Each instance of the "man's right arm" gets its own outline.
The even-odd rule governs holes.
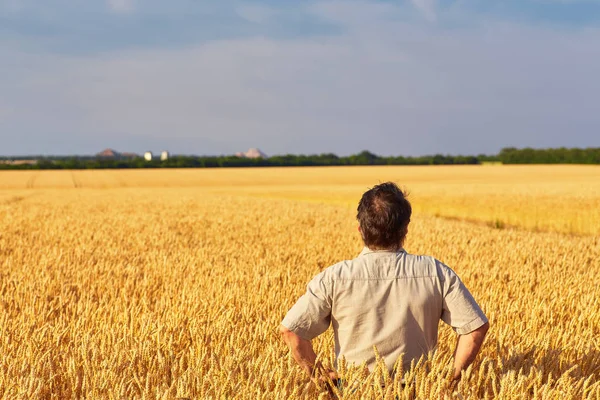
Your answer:
[[[467,369],[469,365],[473,362],[479,351],[487,333],[489,328],[489,322],[486,322],[484,325],[467,334],[461,335],[458,336],[457,343],[454,355],[454,369],[453,380],[459,380],[461,376],[461,372]]]
[[[294,305],[286,315],[280,326],[280,331],[285,342],[290,349],[293,357],[302,368],[312,376],[315,368],[315,362],[317,357],[311,344],[311,340],[326,331],[330,325],[331,319],[331,298],[329,294],[327,283],[323,279],[324,272],[312,279],[307,286],[307,291]]]
[[[300,367],[306,371],[309,376],[313,376],[317,356],[316,355],[312,346],[311,341],[302,338],[283,325],[280,325],[280,332],[283,339],[291,351],[293,357]]]

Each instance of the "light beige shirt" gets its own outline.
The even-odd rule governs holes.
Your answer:
[[[357,258],[336,264],[326,269],[309,282],[306,293],[298,300],[282,321],[282,325],[302,338],[311,340],[333,326],[336,358],[343,356],[350,363],[360,364],[366,361],[369,368],[373,369],[375,364],[374,345],[391,371],[398,357],[403,354],[403,367],[407,371],[413,358],[416,362],[420,357],[435,349],[437,344],[438,326],[440,319],[454,328],[458,334],[467,334],[487,323],[487,318],[459,277],[447,266],[432,257],[408,254],[404,249],[397,252],[383,251],[372,251],[365,248]]]

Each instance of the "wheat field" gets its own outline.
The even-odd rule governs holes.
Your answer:
[[[277,325],[317,272],[340,260],[356,257],[362,247],[356,228],[355,207],[364,189],[390,179],[408,188],[415,211],[405,248],[410,252],[431,254],[451,266],[463,279],[490,319],[491,329],[478,358],[455,388],[448,384],[455,335],[449,328],[441,327],[438,352],[406,373],[406,387],[380,369],[368,373],[357,366],[339,366],[348,386],[334,394],[341,399],[447,398],[468,399],[600,399],[600,168],[579,166],[376,167],[197,170],[67,171],[28,171],[0,172],[0,397],[8,399],[250,399],[331,398],[324,385],[314,385],[294,363],[278,335]],[[333,339],[331,330],[313,343],[325,365],[332,365]]]

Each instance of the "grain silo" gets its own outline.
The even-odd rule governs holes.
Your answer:
[[[152,152],[148,151],[144,153],[144,159],[147,161],[152,161],[153,157],[153,156]]]
[[[161,161],[165,161],[169,159],[170,155],[171,154],[167,151],[162,151],[160,157]]]

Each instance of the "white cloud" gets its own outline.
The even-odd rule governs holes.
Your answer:
[[[135,0],[107,0],[107,4],[110,10],[116,13],[129,13],[135,10]]]
[[[413,4],[425,17],[429,21],[433,22],[437,20],[436,9],[436,0],[410,0]]]
[[[554,31],[548,26],[533,27],[489,21],[480,26],[446,31],[430,24],[389,20],[389,15],[400,12],[392,5],[363,2],[339,3],[316,6],[311,11],[331,21],[334,17],[345,28],[337,35],[291,39],[251,38],[215,41],[187,48],[135,50],[86,57],[32,55],[15,50],[6,56],[16,67],[5,76],[2,91],[14,112],[4,119],[5,126],[23,131],[53,130],[94,137],[107,134],[136,135],[141,142],[158,138],[184,139],[199,146],[209,141],[217,142],[211,149],[170,149],[176,152],[229,152],[256,146],[268,153],[332,151],[345,154],[367,148],[383,154],[462,153],[493,152],[503,146],[600,145],[590,132],[598,132],[600,117],[593,107],[598,104],[600,55],[596,50],[600,37],[599,29]]]

